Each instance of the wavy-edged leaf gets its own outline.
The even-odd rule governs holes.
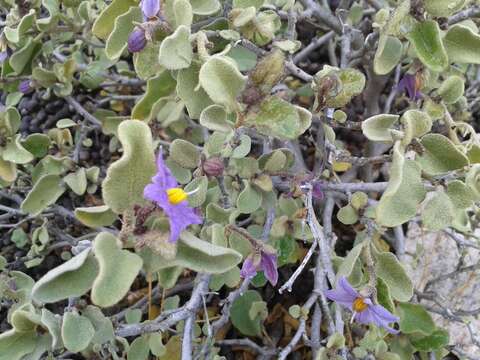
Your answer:
[[[132,117],[133,119],[149,121],[150,119],[154,105],[162,98],[170,95],[175,89],[176,83],[169,71],[162,71],[161,73],[147,81],[147,88],[145,93],[142,97],[136,104],[132,110]]]
[[[21,210],[34,216],[38,215],[47,207],[55,203],[60,196],[64,193],[65,189],[61,178],[57,175],[44,175],[37,181],[21,205]]]
[[[176,86],[177,93],[180,98],[185,104],[190,118],[195,119],[200,119],[201,123],[201,112],[211,105],[212,105],[212,101],[203,88],[199,86],[199,76],[200,66],[194,62],[190,67],[179,71],[177,77],[177,88]],[[223,109],[221,106],[215,105],[217,106]]]
[[[433,20],[427,20],[416,24],[413,29],[408,35],[409,40],[413,45],[416,51],[417,56],[422,62],[424,64],[433,71],[440,72],[448,66],[449,62],[446,51],[441,38],[440,29],[437,22]]]
[[[185,230],[180,236],[177,246],[177,254],[175,259],[171,260],[167,260],[156,254],[148,250],[143,250],[141,254],[149,268],[152,272],[175,266],[185,267],[198,272],[204,272],[214,274],[224,273],[237,265],[242,259],[242,255],[233,249],[215,245],[211,243],[201,240]]]
[[[64,316],[63,320],[61,334],[62,332],[62,339],[66,349],[72,352],[79,352],[87,348],[95,333],[94,328],[92,324],[88,318],[80,315],[74,312],[67,312]]]
[[[128,209],[132,209],[134,205],[144,203],[143,191],[145,187],[150,181],[156,170],[151,131],[145,123],[135,120],[126,120],[119,125],[118,130],[118,136],[123,148],[123,154],[121,158],[109,166],[107,171],[107,175],[102,185],[105,204],[113,211],[119,214]]]
[[[101,13],[93,25],[92,31],[94,35],[102,39],[107,39],[110,34],[114,29],[115,21],[119,16],[125,13],[132,7],[138,4],[136,0],[113,0]]]
[[[389,252],[381,252],[375,254],[375,272],[379,278],[383,280],[390,290],[390,295],[396,300],[405,302],[410,300],[413,295],[413,285],[404,268],[395,255]]]
[[[310,127],[312,114],[307,110],[298,106],[293,105],[276,96],[271,96],[260,103],[260,110],[256,113],[250,113],[245,120],[247,124],[255,128],[261,133],[268,136],[273,136],[283,140],[292,140],[296,139]]]
[[[398,38],[388,35],[381,35],[379,41],[377,50],[375,54],[374,61],[374,70],[376,74],[383,75],[390,73],[400,61],[402,57],[403,53],[403,47],[402,43]]]
[[[47,303],[55,302],[72,297],[79,297],[86,293],[91,287],[98,273],[96,260],[91,256],[89,248],[77,255],[61,265],[51,270],[36,282],[32,290],[32,297],[37,301]]]
[[[450,62],[459,63],[476,64],[480,64],[480,35],[476,34],[469,27],[458,24],[449,28],[449,29],[443,40]]]
[[[190,28],[181,24],[175,31],[175,32],[164,39],[161,44],[159,52],[159,63],[168,70],[176,70],[188,68],[192,62],[193,54],[193,50],[190,41]]]
[[[199,73],[199,81],[204,90],[215,103],[223,105],[227,108],[227,111],[233,111],[238,108],[238,104],[236,100],[242,91],[246,83],[247,78],[240,73],[233,60],[220,56],[213,56],[206,62],[202,66]]]
[[[93,284],[91,296],[93,303],[99,306],[104,307],[112,306],[118,302],[126,295],[142,266],[142,259],[137,255],[127,250],[122,250],[119,246],[117,238],[109,233],[103,232],[95,237],[93,249],[96,258],[99,264],[99,273]]]
[[[127,12],[123,14],[116,18],[114,27],[107,40],[106,39],[105,53],[109,59],[114,60],[118,59],[127,46],[128,41],[128,37],[135,27],[135,22],[142,22],[143,19],[141,10],[137,7],[131,7]]]
[[[464,154],[446,137],[440,134],[427,134],[421,139],[421,143],[424,148],[422,155],[418,156],[416,160],[425,172],[433,176],[449,172],[450,171],[460,169],[469,164],[468,157]]]
[[[86,226],[94,228],[104,226],[109,226],[117,219],[117,215],[106,205],[100,205],[102,206],[86,207],[80,207],[75,209],[75,217]]]
[[[400,144],[398,143],[394,146],[393,160],[390,170],[390,178],[389,183],[376,208],[376,218],[379,223],[384,226],[392,227],[400,225],[414,217],[416,215],[418,206],[425,197],[426,191],[422,183],[421,172],[420,168],[413,160],[406,160],[400,150]]]
[[[365,136],[371,141],[392,142],[393,140],[391,133],[393,126],[398,122],[399,116],[390,114],[380,114],[371,117],[363,121],[361,125],[362,131]]]

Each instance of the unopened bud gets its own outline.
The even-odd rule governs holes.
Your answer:
[[[222,159],[218,157],[214,157],[214,158],[207,159],[203,164],[203,170],[207,176],[220,176],[223,174],[224,168],[224,164]]]
[[[133,30],[129,36],[128,41],[128,50],[133,53],[142,51],[145,47],[147,42],[145,35],[145,33],[143,29],[135,28],[137,29]]]
[[[18,89],[21,93],[26,94],[27,94],[34,90],[33,89],[32,84],[30,80],[23,80],[25,81],[21,81],[18,87]]]

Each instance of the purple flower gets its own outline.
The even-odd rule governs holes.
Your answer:
[[[170,235],[169,242],[176,242],[182,231],[192,224],[202,224],[202,218],[196,214],[194,209],[189,206],[186,200],[190,193],[186,193],[183,189],[179,188],[176,180],[172,175],[170,171],[166,166],[163,160],[162,151],[160,151],[157,160],[157,173],[152,179],[152,183],[147,185],[144,190],[144,197],[152,201],[162,208],[169,219],[170,227]]]
[[[412,101],[416,101],[422,98],[424,96],[420,91],[420,82],[419,78],[415,75],[407,73],[403,77],[399,82],[397,87],[397,91],[401,92],[406,91],[409,97]]]
[[[33,91],[33,88],[30,80],[24,80],[19,83],[18,89],[21,93],[26,94],[31,93],[29,92]]]
[[[265,276],[272,285],[273,286],[277,285],[278,278],[277,261],[277,257],[274,249],[266,245],[259,244],[255,245],[254,252],[247,257],[244,262],[241,270],[240,275],[244,278],[248,278],[252,277],[256,275],[257,271],[263,270]]]
[[[398,334],[399,331],[388,326],[389,323],[394,322],[398,322],[399,318],[395,316],[382,306],[377,304],[373,304],[372,300],[368,297],[364,297],[349,284],[345,277],[341,277],[338,282],[338,287],[334,290],[326,290],[325,295],[327,298],[336,302],[345,307],[349,308],[353,313],[352,322],[355,318],[360,324],[368,324],[373,323],[378,326],[384,328],[389,332],[393,334]]]
[[[4,63],[3,62],[8,58],[8,52],[6,51],[1,51],[0,54],[0,65]]]
[[[140,4],[143,14],[146,19],[154,18],[159,13],[160,9],[160,1],[158,0],[142,0]]]
[[[144,30],[142,29],[137,28],[131,32],[128,39],[128,50],[133,53],[142,51],[145,47],[147,42]]]

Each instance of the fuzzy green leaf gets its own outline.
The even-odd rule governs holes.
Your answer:
[[[242,255],[236,251],[232,249],[216,245],[199,239],[191,233],[184,231],[180,236],[177,246],[177,254],[175,259],[171,260],[166,260],[157,254],[144,250],[141,254],[144,259],[145,263],[149,263],[151,267],[151,271],[155,271],[176,266],[185,267],[198,272],[203,272],[215,274],[224,273],[237,265],[242,259]]]
[[[35,10],[31,8],[27,15],[23,16],[20,22],[16,28],[12,28],[8,26],[4,28],[3,33],[9,42],[17,44],[21,40],[24,35],[33,25],[35,18]]]
[[[158,53],[159,55],[160,44],[152,42],[147,42],[145,48],[141,51],[134,54],[133,59],[135,71],[140,79],[146,80],[152,77],[161,72],[162,68],[158,61]]]
[[[424,308],[424,307],[418,304],[406,303],[400,303],[397,307],[398,313],[400,317],[400,329],[404,334],[420,333],[424,335],[429,335],[433,333],[435,329],[435,324],[430,315]]]
[[[213,101],[218,104],[223,105],[227,108],[227,111],[233,111],[238,109],[237,97],[240,95],[246,83],[247,78],[241,74],[232,60],[228,58],[219,56],[213,56],[206,62],[202,66],[199,73],[199,80],[201,85],[205,91]]]
[[[133,0],[113,0],[101,13],[93,25],[92,31],[94,35],[102,39],[107,39],[110,34],[113,30],[115,25],[115,20],[121,15],[125,13],[132,7],[138,5],[137,1]]]
[[[311,123],[311,113],[305,109],[291,104],[276,96],[272,96],[261,102],[259,113],[252,113],[246,118],[246,123],[254,127],[262,134],[276,137],[283,140],[292,140],[296,139],[310,127]]]
[[[219,10],[220,10],[221,6],[220,2],[217,0],[190,0],[190,1],[192,8],[193,14],[198,15],[211,15],[215,13]]]
[[[144,203],[143,191],[145,187],[150,181],[156,171],[154,151],[153,152],[152,136],[149,127],[143,122],[135,120],[128,120],[121,123],[118,129],[118,137],[123,146],[123,154],[121,158],[109,166],[107,171],[107,175],[102,185],[103,189],[103,198],[107,206],[114,212],[119,214],[128,209],[132,209],[134,205]]]
[[[421,171],[418,165],[412,160],[406,160],[399,150],[399,145],[394,146],[393,160],[390,171],[390,178],[388,186],[381,198],[376,209],[376,218],[379,223],[384,226],[392,227],[400,225],[414,217],[416,215],[418,206],[425,196],[426,192],[422,183]]]
[[[44,175],[37,181],[21,205],[21,210],[34,216],[38,215],[47,207],[55,203],[60,196],[64,193],[65,189],[61,178],[57,175]]]
[[[210,130],[214,131],[218,131],[226,133],[230,133],[233,129],[232,125],[227,119],[227,114],[224,107],[220,105],[213,104],[209,106],[202,111],[200,115],[200,124]]]
[[[440,72],[448,66],[449,62],[445,48],[442,42],[440,30],[437,22],[432,20],[427,20],[416,24],[413,29],[408,35],[409,40],[413,45],[416,51],[418,58],[430,69],[436,72]]]
[[[399,118],[399,115],[381,114],[370,117],[363,121],[361,125],[363,134],[370,140],[373,141],[392,142],[393,140],[392,136],[390,131],[397,122]]]
[[[437,231],[442,230],[451,225],[454,219],[455,215],[455,209],[453,204],[448,196],[442,191],[438,191],[433,194],[433,196],[427,200],[424,206],[422,213],[422,218],[423,226],[428,230],[433,231]]]
[[[46,303],[50,303],[73,297],[80,297],[90,289],[98,273],[97,264],[94,258],[90,254],[90,250],[85,250],[61,265],[47,272],[34,286],[32,290],[32,297],[37,301]]]
[[[197,167],[199,163],[200,159],[200,153],[196,146],[189,142],[185,140],[181,139],[175,139],[170,146],[170,156],[176,163],[185,168],[193,169]]]
[[[21,139],[21,135],[18,134],[12,139],[7,144],[2,154],[4,160],[12,162],[16,164],[24,164],[28,163],[34,159],[34,156],[27,150],[22,146]]]
[[[466,155],[461,152],[448,138],[440,134],[427,134],[422,138],[421,143],[424,148],[423,154],[417,157],[417,161],[424,171],[430,175],[438,175],[462,168],[468,165],[469,161]]]
[[[169,71],[163,71],[155,77],[148,80],[145,94],[137,103],[132,110],[132,118],[139,120],[150,120],[153,107],[161,98],[168,96],[175,90],[176,83]]]
[[[472,64],[480,64],[480,36],[466,26],[458,24],[459,25],[452,26],[448,31],[443,40],[450,62]]]
[[[425,0],[423,3],[426,11],[431,15],[435,17],[448,17],[452,15],[463,8],[467,2],[466,0]]]
[[[183,25],[178,27],[174,33],[163,40],[160,47],[159,54],[159,63],[168,70],[176,70],[188,68],[192,62],[193,52],[190,40],[190,28]]]
[[[89,227],[94,228],[104,226],[109,226],[117,219],[117,215],[106,205],[90,207],[80,207],[75,209],[75,217],[83,224]]]
[[[87,188],[87,180],[86,173],[84,168],[79,168],[75,173],[71,173],[67,175],[64,179],[65,182],[75,194],[79,195],[83,195],[85,192]]]
[[[185,104],[190,118],[195,119],[200,119],[202,111],[213,103],[205,91],[199,85],[199,76],[200,66],[194,63],[186,69],[183,69],[178,72],[177,79],[177,88],[176,86],[177,93],[180,98]]]
[[[425,112],[413,109],[406,111],[402,116],[400,120],[404,127],[404,132],[405,134],[402,140],[402,145],[407,146],[414,138],[418,138],[424,135],[430,131],[432,126],[432,120],[429,115]]]
[[[376,260],[375,263],[375,271],[378,277],[382,279],[388,287],[390,291],[390,295],[395,299],[399,301],[409,301],[413,295],[413,285],[405,270],[394,254],[387,252],[374,254]]]
[[[452,75],[445,80],[442,84],[438,90],[438,93],[442,99],[446,104],[452,104],[456,102],[463,96],[465,88],[465,84],[463,79],[459,76],[455,75]]]
[[[12,329],[4,332],[0,335],[0,360],[20,360],[26,355],[32,352],[35,348],[36,343],[37,339],[37,335],[35,331],[25,332],[17,332]]]
[[[236,299],[232,305],[231,310],[231,315],[230,317],[233,325],[243,334],[249,336],[257,336],[261,334],[261,327],[263,320],[260,316],[257,316],[252,319],[247,315],[255,302],[262,302],[262,298],[258,292],[254,290],[247,290],[243,295]]]
[[[448,331],[442,329],[437,329],[429,335],[425,336],[411,335],[410,340],[413,346],[417,349],[421,351],[429,351],[427,352],[438,350],[445,346],[449,344],[449,336]]]
[[[386,35],[382,35],[379,40],[378,47],[374,59],[374,70],[376,74],[383,75],[390,73],[395,67],[401,59],[403,54],[403,46],[401,41],[397,38],[392,36]]]
[[[104,307],[112,306],[121,300],[126,294],[142,266],[142,259],[137,255],[127,250],[123,250],[119,247],[118,240],[112,234],[103,232],[98,235],[95,239],[93,249],[99,264],[99,274],[93,283],[91,296],[93,303],[99,306]]]
[[[261,192],[252,186],[248,183],[250,182],[244,181],[244,188],[238,196],[236,204],[238,209],[242,213],[249,214],[254,212],[259,209],[262,203],[262,196]]]
[[[62,339],[64,343],[66,349],[72,352],[79,352],[86,349],[93,337],[95,332],[92,324],[88,318],[77,314],[73,312],[67,312],[64,316],[62,327]]]
[[[139,7],[131,7],[127,12],[121,15],[116,18],[114,27],[107,40],[106,39],[105,53],[109,59],[114,60],[118,59],[126,48],[128,41],[128,37],[135,27],[134,22],[142,22],[142,13]]]
[[[470,207],[473,203],[474,199],[474,195],[470,188],[466,184],[459,180],[455,180],[448,183],[447,194],[451,201],[453,205],[456,209],[466,209]]]
[[[337,214],[337,219],[342,223],[346,225],[351,225],[357,222],[359,218],[357,211],[349,204],[347,204],[347,205],[339,209],[338,213]]]

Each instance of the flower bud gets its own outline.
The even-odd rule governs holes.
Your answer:
[[[18,87],[18,89],[21,93],[26,94],[27,94],[34,90],[33,89],[32,84],[30,80],[23,80],[25,81],[21,81]]]
[[[154,18],[158,13],[160,10],[160,1],[158,0],[142,0],[140,4],[143,14],[146,19]]]
[[[128,41],[128,50],[133,53],[142,51],[145,47],[147,42],[144,30],[137,28],[133,30],[129,36]]]
[[[207,176],[220,176],[223,174],[224,168],[224,164],[222,159],[218,157],[214,157],[214,158],[207,159],[203,164],[203,170]]]

